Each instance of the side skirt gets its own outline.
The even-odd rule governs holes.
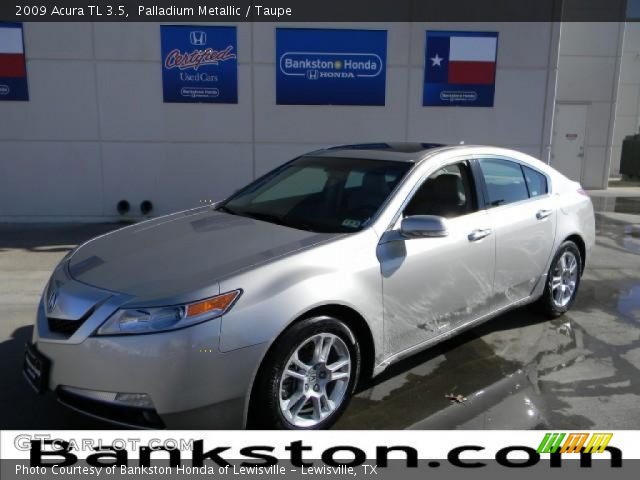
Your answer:
[[[534,292],[529,296],[523,299],[489,313],[483,316],[460,325],[448,331],[438,335],[419,344],[392,355],[388,357],[374,367],[373,376],[377,376],[392,364],[404,359],[426,349],[444,341],[466,330],[470,329],[486,322],[508,311],[533,302],[540,296],[542,292],[538,293],[539,288],[534,288]],[[540,281],[538,285],[541,283],[544,287],[545,281]]]

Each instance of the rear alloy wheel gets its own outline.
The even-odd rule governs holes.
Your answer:
[[[547,277],[547,281],[543,295],[536,303],[537,308],[550,318],[555,318],[562,315],[571,308],[576,296],[580,282],[582,261],[579,249],[572,241],[566,241],[560,247],[553,260]]]
[[[564,308],[571,300],[575,292],[578,280],[578,261],[574,253],[569,250],[565,250],[558,260],[553,271],[551,281],[551,291],[554,304],[557,308]]]
[[[252,403],[252,420],[259,426],[269,428],[304,429],[325,429],[335,422],[344,410],[355,387],[360,368],[360,350],[353,334],[343,322],[331,317],[315,317],[296,323],[277,340],[260,373]]]

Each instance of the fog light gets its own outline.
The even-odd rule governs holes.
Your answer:
[[[116,402],[139,408],[154,408],[153,403],[149,395],[142,393],[117,393],[115,400]]]

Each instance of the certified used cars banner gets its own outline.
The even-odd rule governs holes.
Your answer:
[[[167,25],[162,25],[161,30],[163,96],[164,102],[179,103],[238,103],[237,72],[237,38],[236,27]]]
[[[71,475],[77,480],[129,476],[161,475],[175,478],[194,475],[226,477],[241,475],[277,475],[290,478],[312,475],[346,478],[371,476],[377,479],[420,478],[452,472],[458,478],[468,475],[490,475],[494,478],[511,478],[531,472],[529,479],[579,473],[581,478],[594,478],[638,468],[640,461],[639,431],[550,432],[532,431],[370,431],[365,434],[357,431],[303,431],[299,432],[273,431],[240,432],[182,431],[171,432],[145,431],[2,431],[1,436],[1,477],[6,480],[28,477]]]

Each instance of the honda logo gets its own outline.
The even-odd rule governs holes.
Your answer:
[[[190,43],[195,46],[204,46],[206,43],[206,33],[203,31],[191,31],[190,34]]]

